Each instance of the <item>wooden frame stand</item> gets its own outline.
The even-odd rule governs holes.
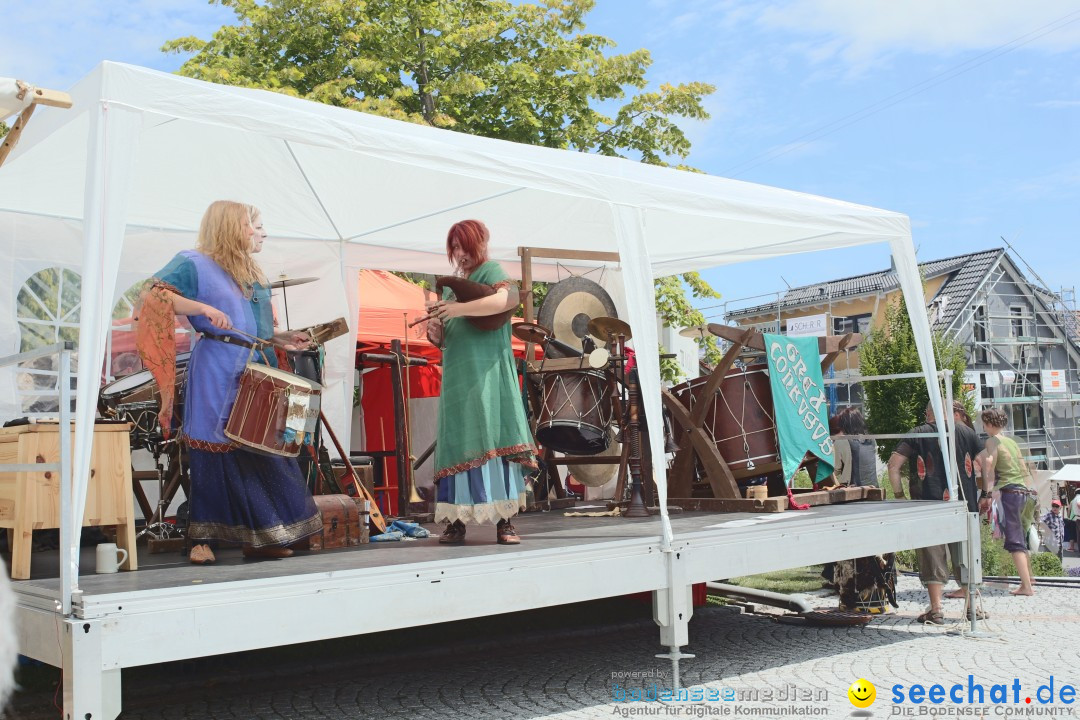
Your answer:
[[[789,506],[786,495],[761,498],[744,498],[740,494],[736,476],[705,425],[707,415],[713,404],[710,400],[716,393],[738,356],[747,348],[765,352],[763,333],[753,328],[744,329],[710,323],[709,331],[732,344],[710,375],[701,394],[701,400],[690,410],[668,390],[662,390],[662,402],[683,432],[678,451],[669,474],[669,501],[686,509],[722,512],[782,512]],[[877,500],[884,499],[881,489],[859,487],[834,490],[792,490],[802,504],[823,505],[862,499]],[[823,371],[829,368],[842,351],[858,346],[862,339],[862,335],[851,333],[842,336],[819,337],[819,353],[824,355],[821,365]],[[690,497],[697,466],[701,468],[713,497],[700,498]],[[778,461],[743,472],[742,476],[758,476],[776,472],[782,468]]]

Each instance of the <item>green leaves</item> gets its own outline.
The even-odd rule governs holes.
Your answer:
[[[266,89],[333,105],[467,133],[523,143],[624,157],[652,164],[684,166],[692,145],[676,122],[680,119],[707,120],[703,99],[716,89],[707,83],[663,84],[651,91],[647,73],[653,61],[647,49],[612,55],[613,39],[585,32],[585,19],[596,0],[541,0],[517,4],[498,0],[210,0],[235,12],[236,23],[220,27],[208,41],[186,36],[166,42],[162,51],[192,55],[180,68],[179,74],[222,84]],[[705,322],[686,299],[684,281],[696,297],[719,297],[696,273],[657,280],[658,310],[670,326],[679,327]],[[705,352],[711,363],[720,357],[713,338],[706,339]]]
[[[898,301],[886,303],[884,323],[872,331],[867,339],[859,346],[860,374],[868,376],[921,372],[922,368],[904,298],[900,297]],[[863,384],[868,427],[872,433],[903,433],[924,422],[926,405],[929,399],[925,382],[920,378],[868,382]],[[935,357],[940,369],[952,369],[953,398],[969,404],[963,389],[963,376],[967,363],[964,348],[953,340],[935,332],[932,336]],[[887,461],[896,443],[879,443],[879,455],[883,461]],[[969,414],[973,414],[973,408],[968,407]]]

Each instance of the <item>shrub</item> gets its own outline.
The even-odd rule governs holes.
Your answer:
[[[1056,554],[1048,552],[1040,552],[1031,555],[1030,560],[1031,572],[1033,576],[1055,577],[1064,575],[1062,563]]]

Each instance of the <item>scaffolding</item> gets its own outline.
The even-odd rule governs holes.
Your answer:
[[[1080,347],[1078,343],[1075,287],[1053,292],[1044,285],[1036,273],[1010,245],[1010,250],[1025,266],[1032,278],[1010,277],[1007,269],[999,262],[977,290],[949,332],[970,348],[968,373],[980,373],[978,405],[991,404],[1000,406],[1009,414],[1011,434],[1028,454],[1030,461],[1045,469],[1053,470],[1080,458],[1080,428],[1077,423],[1077,404],[1080,400]]]

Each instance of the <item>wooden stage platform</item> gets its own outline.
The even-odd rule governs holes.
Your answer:
[[[518,546],[497,546],[494,527],[470,526],[464,546],[438,546],[434,525],[431,539],[376,544],[319,553],[300,553],[285,560],[244,560],[237,549],[222,549],[216,566],[194,567],[178,554],[151,555],[141,548],[138,571],[107,575],[94,575],[91,549],[83,550],[81,578],[71,617],[59,614],[58,552],[37,553],[31,579],[12,583],[18,598],[18,634],[22,654],[64,669],[64,706],[75,710],[73,717],[111,720],[119,713],[122,668],[444,622],[654,590],[654,613],[661,631],[661,645],[673,649],[689,644],[690,584],[790,568],[856,556],[965,540],[967,515],[961,502],[856,502],[779,513],[684,513],[670,516],[675,537],[669,548],[662,545],[659,518],[566,518],[561,511],[527,514],[514,521],[524,541]]]

